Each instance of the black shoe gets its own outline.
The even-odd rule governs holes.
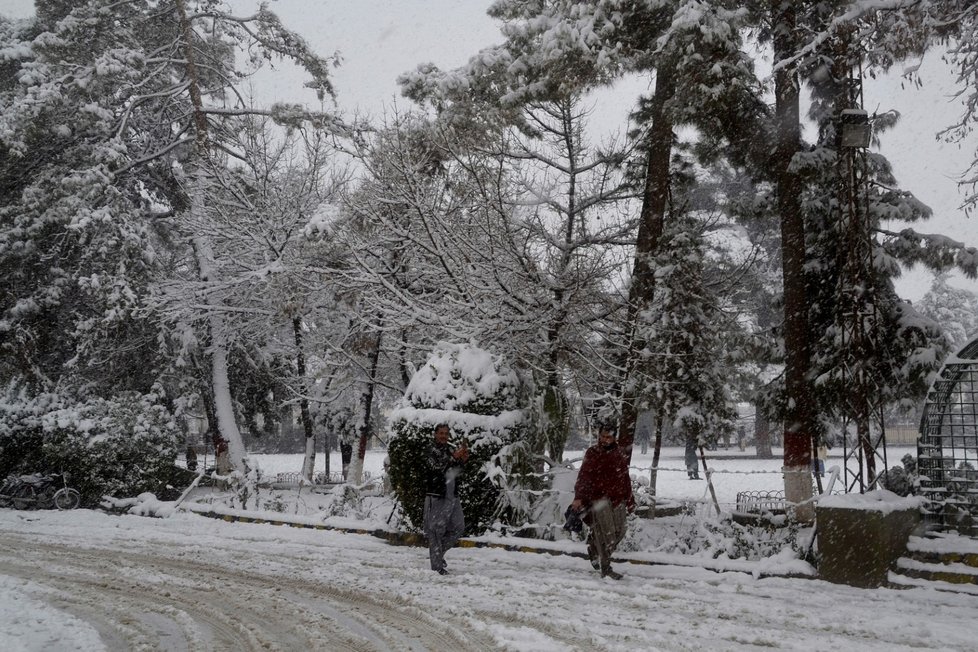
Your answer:
[[[601,577],[608,577],[614,580],[621,580],[623,576],[619,573],[609,568],[601,571]]]
[[[438,574],[443,575],[448,575],[449,571],[445,568],[441,568],[436,571]]]

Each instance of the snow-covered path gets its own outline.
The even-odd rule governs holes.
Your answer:
[[[760,580],[743,573],[718,574],[698,568],[621,565],[625,580],[601,580],[582,559],[487,549],[455,549],[447,555],[452,574],[441,578],[426,569],[426,552],[421,548],[392,547],[373,537],[263,525],[226,523],[188,514],[166,519],[118,516],[83,510],[70,513],[0,511],[0,650],[454,650],[477,649],[550,650],[832,649],[843,650],[978,650],[974,623],[978,597],[929,590],[860,590],[813,580],[769,578]]]
[[[0,544],[9,550],[0,563],[0,572],[45,587],[37,596],[93,627],[108,649],[214,650],[242,650],[439,649],[480,650],[492,644],[491,638],[457,636],[450,625],[429,617],[408,603],[402,604],[364,592],[353,592],[297,577],[281,579],[263,572],[208,563],[198,551],[168,542],[166,556],[149,551],[83,549],[61,543],[35,544],[23,536],[0,534]],[[49,639],[43,649],[77,649],[65,641],[55,642]],[[21,649],[17,644],[3,649]]]

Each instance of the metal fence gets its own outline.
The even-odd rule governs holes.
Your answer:
[[[784,514],[786,510],[786,502],[783,490],[755,490],[739,492],[736,496],[736,512],[748,514],[762,514],[766,513],[777,514]]]
[[[333,472],[327,475],[323,472],[315,473],[312,479],[312,484],[316,486],[335,485],[344,483],[345,479],[342,472]],[[302,473],[277,473],[272,483],[276,486],[298,486],[302,483],[303,477]],[[363,471],[363,481],[366,482],[372,479],[369,472]]]

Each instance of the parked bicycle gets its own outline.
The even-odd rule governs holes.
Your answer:
[[[82,498],[77,490],[67,485],[67,474],[62,473],[54,474],[33,473],[22,475],[8,475],[6,479],[0,488],[0,507],[12,506],[16,509],[51,509],[68,510],[77,508],[80,504]]]

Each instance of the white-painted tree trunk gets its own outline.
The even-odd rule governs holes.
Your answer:
[[[245,471],[246,450],[234,416],[228,373],[228,352],[227,331],[224,316],[212,307],[208,312],[208,322],[210,333],[210,351],[213,393],[218,432],[228,445],[229,463],[234,470]],[[182,51],[186,61],[187,76],[190,82],[188,89],[194,114],[196,161],[188,167],[192,172],[192,186],[189,193],[191,217],[195,221],[202,222],[204,214],[204,199],[206,190],[201,170],[209,155],[207,120],[203,105],[195,59],[193,31],[187,12],[185,0],[175,0],[183,38]],[[209,239],[204,235],[197,235],[192,241],[198,265],[199,276],[204,282],[216,280],[213,251]]]
[[[235,419],[228,372],[228,348],[225,318],[219,311],[219,307],[212,307],[209,312],[208,321],[210,333],[210,342],[211,380],[218,431],[221,437],[228,442],[228,451],[230,464],[233,470],[245,471],[246,450]],[[209,240],[204,236],[196,236],[193,241],[201,280],[214,281],[213,255]],[[200,202],[200,189],[196,188],[191,200],[193,205]]]
[[[227,441],[231,467],[236,470],[245,471],[246,452],[242,437],[236,423],[231,395],[228,375],[227,354],[227,345],[223,330],[223,318],[211,319],[212,342],[211,346],[212,380],[215,408],[218,420],[218,429],[223,439]]]
[[[292,320],[294,341],[296,348],[296,360],[297,378],[301,385],[302,396],[299,402],[300,413],[305,441],[305,453],[303,461],[302,476],[312,482],[314,472],[316,452],[313,421],[310,412],[308,398],[308,387],[306,381],[306,369],[302,330],[302,319],[296,315]]]
[[[794,520],[801,523],[809,523],[813,521],[815,516],[815,508],[811,500],[813,496],[812,483],[812,470],[810,466],[785,467],[783,469],[785,480],[785,498],[789,508],[794,510]]]
[[[358,434],[353,443],[353,449],[350,463],[346,471],[345,480],[348,484],[358,485],[363,482],[363,471],[366,442],[362,441],[366,426],[365,419],[361,414],[361,419],[356,430]]]
[[[361,398],[361,420],[357,430],[359,434],[356,440],[351,462],[346,475],[346,481],[351,484],[360,485],[363,481],[363,473],[364,459],[370,433],[370,419],[373,403],[374,391],[379,360],[382,335],[378,331],[370,356],[369,376]]]
[[[348,467],[347,472],[346,482],[350,484],[357,485],[361,484],[363,480],[363,459],[359,452],[360,449],[359,442],[354,443],[354,449],[351,461]]]
[[[315,438],[305,438],[305,447],[302,471],[303,477],[309,480],[313,478],[316,455],[316,451],[315,449],[316,443]]]

